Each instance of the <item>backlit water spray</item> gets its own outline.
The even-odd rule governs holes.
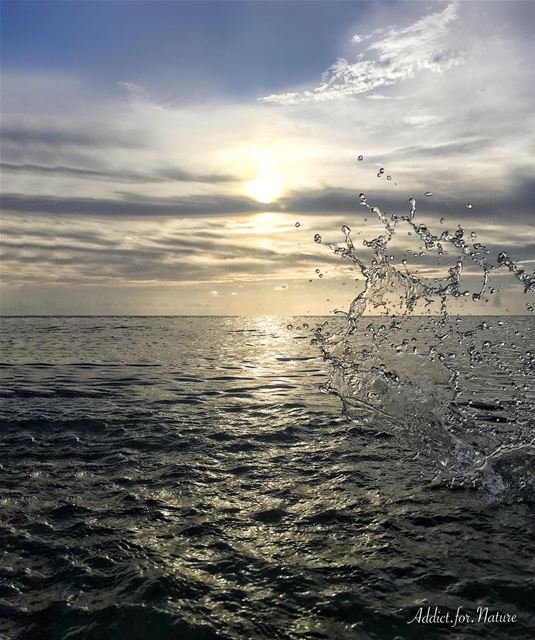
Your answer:
[[[360,249],[355,246],[350,227],[342,226],[343,242],[329,247],[364,276],[364,287],[351,303],[347,312],[336,312],[344,318],[344,323],[326,322],[316,329],[314,341],[319,345],[330,370],[328,382],[321,390],[339,397],[348,416],[359,424],[390,433],[414,451],[415,464],[432,469],[436,482],[482,490],[492,501],[531,499],[535,485],[534,397],[533,392],[534,357],[526,345],[529,340],[524,322],[519,329],[512,318],[453,315],[450,311],[451,302],[469,299],[483,306],[491,301],[497,292],[489,286],[489,275],[496,270],[507,269],[521,283],[524,294],[529,295],[535,288],[535,277],[522,269],[503,251],[494,262],[489,258],[490,252],[482,244],[468,242],[463,227],[437,234],[417,220],[415,198],[409,198],[406,215],[388,214],[369,202],[362,192],[359,203],[379,220],[382,228],[379,236],[363,241]],[[425,251],[418,255],[434,255],[439,261],[450,260],[441,277],[425,278],[409,268],[405,258],[396,266],[392,247],[405,233],[417,240]],[[480,282],[475,292],[463,287],[463,269],[472,274],[474,269],[480,274]],[[481,397],[481,381],[489,393]],[[318,233],[313,241],[322,243]],[[529,303],[525,306],[531,313],[533,306]]]

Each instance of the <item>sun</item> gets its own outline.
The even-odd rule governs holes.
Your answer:
[[[282,193],[282,179],[280,175],[268,174],[267,173],[259,176],[246,184],[246,192],[257,201],[261,203],[270,203],[279,198]]]

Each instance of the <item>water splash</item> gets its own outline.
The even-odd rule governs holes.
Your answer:
[[[515,328],[514,321],[484,321],[476,317],[449,315],[449,301],[467,299],[483,304],[496,292],[489,287],[489,273],[504,266],[523,284],[525,294],[535,289],[535,277],[525,272],[504,252],[499,254],[497,264],[490,262],[488,249],[480,243],[469,244],[460,225],[453,233],[446,229],[437,234],[416,219],[416,200],[411,196],[407,215],[388,214],[368,202],[366,194],[360,193],[359,200],[382,224],[382,233],[371,240],[362,240],[363,251],[356,250],[348,225],[341,226],[344,242],[331,248],[343,260],[348,261],[364,276],[364,288],[352,301],[347,312],[336,311],[344,323],[327,322],[316,328],[315,339],[330,367],[329,382],[320,390],[339,396],[347,414],[360,424],[391,432],[414,451],[419,464],[434,471],[437,482],[482,489],[492,500],[516,500],[531,497],[535,486],[534,396],[532,391],[535,363],[532,353],[524,347],[530,338]],[[409,270],[406,258],[397,267],[390,252],[395,237],[403,231],[419,240],[427,252],[443,261],[450,254],[455,255],[442,277],[424,278]],[[481,284],[475,292],[462,285],[463,271],[469,267],[479,272]],[[482,385],[490,394],[482,399]]]

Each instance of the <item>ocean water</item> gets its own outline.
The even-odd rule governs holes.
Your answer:
[[[364,391],[368,400],[384,380],[375,374],[372,390],[339,369],[315,329],[323,318],[38,317],[1,320],[0,495],[0,637],[11,640],[310,639],[533,638],[535,633],[535,505],[525,479],[512,491],[511,482],[532,469],[530,459],[504,456],[493,472],[505,480],[498,492],[482,474],[475,483],[456,482],[462,465],[446,478],[448,442],[437,428],[435,389],[449,387],[430,366],[406,355],[402,345],[425,341],[425,319],[409,318],[400,332],[380,318],[361,318],[367,328],[358,333],[360,361],[366,361],[365,331],[373,337],[371,361],[383,336],[396,335],[397,366],[411,380],[428,380],[431,403],[421,396],[385,395],[380,411],[362,412],[354,391]],[[529,436],[533,379],[525,365],[525,354],[533,350],[533,318],[459,318],[455,335],[468,336],[485,322],[482,330],[512,337],[500,350],[499,370],[488,372],[488,359],[473,370],[474,355],[465,363],[468,337],[449,342],[447,352],[467,374],[467,387],[445,401],[464,426],[467,407],[472,409],[470,438],[453,434],[463,461],[468,446],[479,452],[505,438],[510,451],[521,452],[516,432]],[[475,622],[408,623],[429,607],[454,618],[459,607]],[[477,607],[518,617],[513,623],[478,620]],[[339,336],[346,319],[330,319],[331,335]],[[411,428],[399,429],[398,413]],[[516,397],[518,383],[529,388]]]

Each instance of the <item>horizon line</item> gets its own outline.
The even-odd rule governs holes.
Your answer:
[[[246,318],[269,317],[303,317],[334,318],[341,317],[343,314],[336,314],[333,313],[329,314],[0,314],[0,319],[23,318],[128,318],[132,317],[145,318]],[[498,317],[532,317],[531,313],[517,313],[475,314],[453,313],[446,317],[487,317],[491,316]],[[375,315],[369,314],[360,317],[369,318],[404,318],[428,318],[435,317],[437,318],[444,317],[440,314],[428,314],[406,315],[407,316],[393,314],[385,315]]]

